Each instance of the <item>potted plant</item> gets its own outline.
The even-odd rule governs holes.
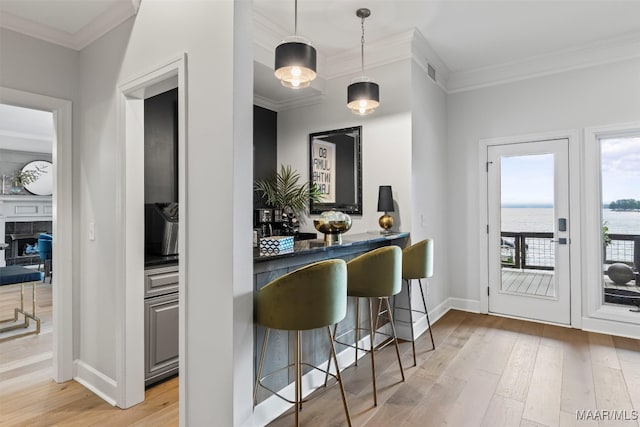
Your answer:
[[[38,178],[40,174],[38,171],[32,170],[28,170],[24,171],[20,170],[8,175],[3,177],[3,181],[7,181],[10,186],[9,192],[13,194],[17,194],[22,193],[25,184],[29,184],[35,182]],[[6,184],[3,182],[3,191]]]
[[[602,254],[602,258],[603,264],[606,264],[606,249],[611,243],[611,239],[609,235],[609,230],[608,223],[607,221],[603,221],[602,230],[602,243],[603,247]]]
[[[292,169],[290,165],[281,165],[280,169],[272,178],[265,180],[256,180],[254,184],[254,190],[260,193],[270,207],[282,210],[283,218],[283,226],[286,234],[296,234],[298,227],[298,218],[307,213],[310,200],[314,202],[319,202],[322,196],[317,187],[307,182],[299,184],[300,174]]]

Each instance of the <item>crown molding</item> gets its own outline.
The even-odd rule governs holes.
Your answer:
[[[521,60],[498,65],[450,73],[447,83],[448,93],[454,93],[471,90],[518,81],[611,63],[640,57],[640,34],[633,34],[623,37],[601,41],[576,48],[562,50]]]
[[[131,17],[136,15],[139,9],[141,0],[131,0],[128,2],[117,3],[116,6],[110,8],[80,30],[74,35],[76,46],[76,50],[80,50],[92,43]]]
[[[132,16],[136,15],[140,5],[140,0],[133,0],[126,2],[119,2],[85,26],[77,32],[73,34],[46,26],[17,16],[6,12],[0,14],[0,27],[4,28],[68,48],[79,51],[105,34]]]
[[[319,93],[301,98],[291,99],[279,102],[271,99],[254,94],[254,104],[261,107],[277,112],[280,112],[297,108],[318,104],[322,102],[325,98],[324,93]]]

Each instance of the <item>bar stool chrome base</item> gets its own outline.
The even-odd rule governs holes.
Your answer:
[[[420,279],[418,279],[420,291],[424,309],[424,311],[413,308],[411,304],[412,298],[412,279],[405,279],[407,286],[408,301],[409,307],[402,307],[396,306],[396,301],[394,297],[394,310],[404,310],[409,312],[409,321],[400,320],[396,319],[397,322],[408,324],[410,328],[413,356],[413,360],[414,366],[417,366],[415,344],[415,339],[413,313],[425,314],[427,320],[429,332],[432,344],[432,350],[435,350],[435,344],[432,332],[432,330],[423,286]]]

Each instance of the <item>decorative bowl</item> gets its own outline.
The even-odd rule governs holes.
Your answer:
[[[342,244],[341,235],[349,230],[352,224],[351,218],[346,214],[342,212],[333,210],[323,212],[318,220],[314,220],[314,226],[316,230],[324,234],[324,241],[326,245]]]

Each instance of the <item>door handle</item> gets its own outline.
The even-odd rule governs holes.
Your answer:
[[[565,238],[560,238],[556,239],[552,239],[551,242],[557,243],[562,245],[566,245],[566,244],[570,243],[569,239]]]
[[[567,230],[567,219],[565,218],[558,218],[558,230],[562,232],[566,232]]]

